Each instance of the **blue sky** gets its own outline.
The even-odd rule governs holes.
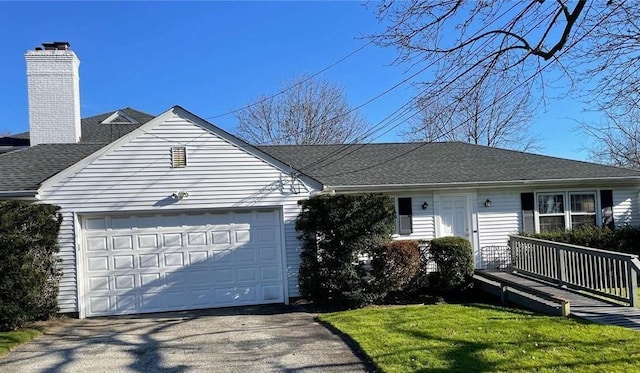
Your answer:
[[[383,30],[375,16],[373,5],[366,6],[359,2],[210,2],[193,3],[176,2],[0,2],[0,28],[3,36],[0,63],[0,108],[3,112],[0,131],[21,132],[28,129],[27,95],[24,53],[46,41],[69,41],[81,61],[81,110],[84,117],[128,106],[156,115],[174,105],[180,105],[202,117],[212,117],[243,106],[259,95],[277,92],[280,83],[299,73],[315,73],[367,43],[362,37]],[[371,45],[327,71],[322,76],[345,87],[349,102],[356,107],[406,78],[405,66],[391,66],[396,53],[393,49]],[[579,101],[555,98],[547,101],[547,106],[535,112],[534,132],[538,133],[542,147],[539,153],[575,159],[586,159],[586,152],[581,150],[584,139],[576,129],[578,120],[586,118]],[[374,125],[412,97],[413,89],[410,84],[404,84],[362,108],[362,114]],[[230,115],[212,119],[213,123],[229,131],[235,128],[235,118]],[[376,141],[402,141],[398,135],[392,132]],[[429,76],[418,76],[424,80]]]

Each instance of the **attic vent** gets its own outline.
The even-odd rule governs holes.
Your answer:
[[[135,119],[128,115],[122,110],[118,110],[100,123],[105,124],[138,124],[139,122],[135,120]]]
[[[172,147],[171,150],[171,155],[172,167],[175,168],[186,167],[187,163],[186,148],[184,147]]]

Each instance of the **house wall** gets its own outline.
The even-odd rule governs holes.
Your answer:
[[[393,195],[394,198],[399,197],[412,197],[412,224],[413,232],[409,235],[395,235],[394,238],[399,240],[406,239],[414,239],[423,240],[435,238],[435,228],[433,194],[430,192],[425,192],[415,195],[405,194]],[[427,209],[423,211],[422,206],[424,202],[428,203]]]
[[[520,196],[521,190],[510,189],[508,190],[484,190],[478,191],[477,198],[478,224],[479,240],[480,248],[494,246],[505,247],[508,243],[508,236],[519,232],[522,228],[522,218]],[[486,208],[484,204],[487,199],[491,200],[491,206]]]
[[[481,263],[485,263],[484,256],[500,255],[500,248],[505,248],[508,244],[509,235],[522,231],[523,227],[520,194],[525,192],[582,190],[584,188],[566,187],[561,186],[551,187],[528,188],[518,187],[505,188],[465,190],[459,192],[476,193],[477,197],[475,203],[478,232],[478,247]],[[443,192],[456,192],[454,190],[439,191],[420,191],[413,194],[393,194],[392,197],[412,197],[414,230],[413,234],[409,235],[395,236],[394,239],[420,239],[429,240],[436,237],[433,193]],[[607,187],[597,188],[589,187],[584,190],[613,189],[614,217],[616,225],[620,226],[625,224],[640,225],[640,205],[639,190],[631,188],[615,188]],[[429,202],[428,210],[422,210],[421,206],[424,201]],[[491,200],[491,206],[486,208],[484,204],[487,199]]]
[[[78,172],[40,191],[40,199],[44,202],[59,205],[64,218],[60,236],[60,254],[64,274],[60,286],[59,304],[62,312],[77,312],[76,245],[77,229],[75,215],[108,213],[129,211],[160,213],[164,211],[226,209],[281,206],[283,213],[287,265],[284,271],[287,277],[289,296],[298,296],[297,276],[299,264],[299,246],[294,225],[299,210],[298,201],[309,197],[311,188],[303,186],[299,180],[292,181],[287,175],[268,163],[185,119],[174,117],[141,134],[122,146],[115,148],[92,162]],[[188,167],[183,168],[170,168],[170,149],[174,146],[187,146]],[[176,202],[169,196],[178,190],[189,192],[189,197]]]
[[[639,190],[630,189],[613,190],[613,201],[614,205],[613,209],[614,219],[615,226],[621,226],[626,224],[635,225],[640,225],[640,211]]]

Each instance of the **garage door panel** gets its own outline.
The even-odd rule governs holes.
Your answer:
[[[280,273],[279,268],[276,266],[265,266],[260,268],[260,281],[276,281],[279,279]]]
[[[129,250],[133,250],[133,237],[131,236],[113,236],[112,239],[112,248],[114,251]]]
[[[185,265],[184,261],[184,257],[182,252],[177,252],[179,253],[165,253],[163,254],[164,262],[164,266],[167,267],[182,267]]]
[[[98,256],[90,258],[89,257],[88,264],[88,270],[89,272],[104,271],[108,271],[109,269],[109,258],[106,256]]]
[[[203,232],[191,232],[187,233],[187,245],[188,247],[199,246],[206,246],[207,244],[206,238],[207,236],[206,232],[202,231]]]
[[[122,275],[114,275],[114,289],[117,290],[133,290],[135,287],[135,275],[131,274],[126,274]]]
[[[159,255],[157,254],[141,254],[138,256],[139,260],[139,268],[159,268],[160,266],[160,262]]]
[[[249,243],[251,239],[251,235],[249,229],[236,229],[234,232],[235,243]]]
[[[213,231],[211,234],[212,240],[212,244],[215,245],[227,245],[231,244],[231,232],[228,230],[222,230],[224,231],[216,230],[218,231]]]
[[[158,248],[158,238],[156,234],[140,234],[138,235],[137,236],[137,241],[138,245],[137,249],[154,249]]]
[[[87,243],[86,247],[87,251],[100,251],[102,252],[107,251],[107,237],[92,237],[87,239]]]
[[[171,214],[167,215],[152,214],[135,216],[95,217],[83,219],[83,243],[85,294],[87,316],[122,314],[280,302],[284,301],[284,283],[281,260],[281,225],[279,211]]]
[[[100,314],[111,314],[111,306],[110,297],[106,296],[90,296],[88,304],[89,304],[89,310],[91,314],[99,315]]]
[[[250,267],[246,268],[238,268],[236,271],[236,282],[240,283],[245,282],[250,282],[252,283],[257,281],[257,276],[256,272],[257,272],[256,268]]]
[[[113,269],[116,270],[124,270],[133,269],[134,267],[135,260],[135,256],[133,255],[115,255],[117,256],[113,256]]]
[[[191,266],[204,266],[208,265],[207,260],[209,256],[207,251],[189,251],[188,254],[189,260],[188,264]]]
[[[251,247],[241,247],[231,252],[233,253],[232,257],[235,262],[239,264],[256,263],[256,256],[255,249]]]
[[[275,285],[263,285],[261,288],[263,296],[264,301],[276,301],[283,298],[283,291],[282,287],[278,284],[273,284]]]
[[[148,289],[157,288],[163,287],[165,285],[164,276],[160,273],[145,273],[139,275],[139,286],[144,289]]]
[[[109,283],[109,276],[94,276],[96,277],[91,277],[89,280],[89,290],[92,291],[108,291],[110,290]]]

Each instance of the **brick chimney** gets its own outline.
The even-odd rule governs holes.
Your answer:
[[[29,111],[30,146],[46,143],[79,143],[81,136],[81,128],[79,82],[79,66],[80,62],[74,52],[70,50],[70,44],[66,42],[55,42],[51,43],[42,43],[43,47],[38,47],[26,53]]]

